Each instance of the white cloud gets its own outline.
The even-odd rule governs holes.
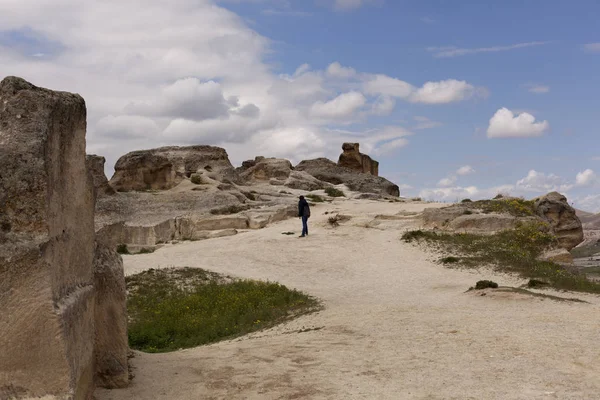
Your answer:
[[[544,94],[549,92],[550,91],[550,87],[546,85],[534,84],[530,84],[526,85],[530,93],[540,94]]]
[[[472,85],[464,81],[460,81],[452,79],[434,82],[426,82],[420,89],[405,81],[385,75],[378,74],[369,76],[364,82],[363,87],[366,94],[373,95],[382,95],[400,98],[407,100],[414,103],[433,104],[445,104],[465,100],[477,94],[485,95],[487,91],[481,88],[476,88]]]
[[[549,129],[549,124],[547,121],[535,122],[535,117],[528,113],[522,113],[515,116],[512,111],[506,108],[500,108],[490,120],[489,126],[487,130],[487,136],[490,138],[513,137],[535,137],[540,136]]]
[[[221,117],[226,117],[229,113],[230,106],[224,97],[222,89],[220,84],[213,81],[201,82],[195,78],[186,78],[177,81],[171,85],[164,88],[160,97],[147,102],[133,103],[125,107],[125,112],[136,115],[170,117],[175,118],[184,118],[192,120],[198,120]]]
[[[334,62],[328,66],[327,70],[327,74],[332,77],[339,78],[350,78],[356,75],[356,71],[352,68],[343,66],[338,62]]]
[[[330,119],[351,118],[362,107],[366,104],[366,98],[359,92],[353,91],[342,94],[330,101],[324,103],[320,101],[317,102],[311,107],[310,114],[315,117],[320,118]]]
[[[464,81],[459,81],[452,79],[436,82],[427,82],[410,96],[410,101],[415,103],[434,104],[442,104],[460,101],[471,97],[475,92],[475,88],[471,85]]]
[[[544,45],[550,43],[546,41],[536,41],[532,42],[528,42],[504,46],[496,46],[480,48],[460,48],[452,46],[444,47],[430,47],[426,50],[430,52],[437,58],[444,58],[468,55],[469,54],[497,52],[507,51],[524,48]]]
[[[140,116],[132,116],[126,115],[118,116],[108,115],[97,122],[97,132],[101,135],[117,139],[143,138],[157,135],[161,131],[155,121],[149,118]]]
[[[595,42],[597,43],[590,43],[583,45],[584,52],[585,51],[589,53],[600,53],[600,42]]]
[[[589,195],[581,197],[575,198],[573,200],[575,207],[582,210],[595,213],[600,213],[600,193],[595,195]]]
[[[462,176],[469,175],[475,173],[475,171],[470,165],[466,165],[461,167],[456,171],[456,174]]]
[[[373,95],[382,95],[403,98],[407,98],[412,94],[415,89],[412,85],[404,81],[381,74],[377,74],[366,80],[364,84],[364,90],[366,94]]]
[[[590,186],[594,184],[598,183],[598,178],[594,171],[590,169],[586,169],[585,171],[579,172],[576,176],[576,180],[575,184],[578,186]]]
[[[572,186],[567,183],[563,178],[554,174],[547,174],[534,170],[530,170],[525,178],[518,180],[515,187],[522,192],[538,192],[563,191],[569,190]]]
[[[426,117],[422,116],[415,116],[412,118],[416,121],[417,125],[412,129],[418,130],[435,128],[443,125],[442,123],[434,121]]]
[[[396,102],[393,97],[383,95],[378,97],[376,101],[373,103],[371,112],[375,115],[388,115],[394,110]]]
[[[452,186],[456,183],[457,179],[457,177],[455,176],[451,176],[446,178],[441,179],[438,183],[438,186],[444,187],[448,187]]]

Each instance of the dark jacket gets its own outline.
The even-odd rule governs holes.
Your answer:
[[[300,199],[298,205],[298,216],[301,217],[310,217],[310,208],[308,202],[304,199]]]

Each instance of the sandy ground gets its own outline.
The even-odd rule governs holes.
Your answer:
[[[132,360],[135,377],[128,389],[96,391],[97,400],[144,399],[521,399],[600,399],[600,349],[598,335],[600,316],[600,297],[579,294],[554,294],[586,300],[591,304],[552,301],[512,294],[482,296],[464,292],[479,279],[492,279],[502,285],[517,285],[519,280],[485,271],[476,272],[452,270],[435,263],[436,256],[398,239],[415,222],[405,217],[372,220],[379,214],[410,213],[431,206],[417,203],[389,203],[348,200],[313,208],[309,238],[281,235],[285,231],[301,231],[300,220],[288,220],[263,229],[225,238],[183,243],[163,248],[152,254],[124,257],[126,273],[131,274],[145,269],[175,266],[197,267],[241,277],[277,281],[321,298],[326,309],[271,329],[217,344],[165,354],[137,354]],[[336,210],[356,217],[336,229],[329,228],[323,211]]]

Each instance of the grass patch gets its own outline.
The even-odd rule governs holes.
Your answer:
[[[444,264],[454,264],[460,262],[460,258],[452,256],[448,256],[440,259],[440,262]]]
[[[299,315],[318,310],[320,306],[317,300],[296,290],[291,290],[280,284],[248,280],[236,280],[196,268],[149,270],[126,278],[128,293],[127,305],[129,318],[128,334],[130,347],[147,352],[165,352],[207,344],[241,335],[269,327]]]
[[[531,216],[535,215],[534,204],[534,200],[526,200],[519,198],[500,198],[493,200],[481,200],[469,203],[469,207],[481,209],[483,213],[499,213],[508,214],[519,217]]]
[[[552,235],[541,231],[545,228],[540,224],[533,223],[520,225],[516,229],[503,231],[492,235],[480,235],[460,233],[454,234],[420,230],[403,233],[402,240],[407,242],[424,241],[442,251],[460,256],[460,262],[453,264],[459,266],[469,268],[477,268],[483,266],[490,266],[498,271],[516,274],[524,278],[545,281],[550,286],[557,289],[595,293],[600,293],[600,284],[589,280],[586,276],[564,268],[556,263],[536,260],[544,250],[551,246],[556,244],[556,238]]]
[[[117,253],[122,254],[130,254],[127,244],[119,244],[116,249]]]
[[[197,184],[198,185],[203,183],[203,180],[201,175],[195,173],[190,176],[190,180],[193,184]]]
[[[326,189],[325,187],[325,192],[328,196],[333,197],[345,197],[345,196],[344,192],[340,190],[333,187],[327,187]]]
[[[214,215],[226,215],[235,214],[244,211],[248,210],[250,207],[247,205],[231,205],[229,206],[223,207],[210,210],[210,213]]]
[[[324,200],[321,196],[314,194],[309,194],[305,196],[306,198],[307,199],[313,201],[311,202],[319,203],[324,202]]]

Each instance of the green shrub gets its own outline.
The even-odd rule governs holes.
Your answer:
[[[475,290],[480,290],[488,288],[498,288],[498,284],[495,282],[488,280],[481,280],[476,283]]]
[[[122,254],[130,254],[127,244],[119,244],[116,249],[117,253]]]
[[[448,256],[440,259],[440,262],[444,264],[454,264],[460,262],[460,258],[452,256]]]
[[[325,192],[328,196],[333,197],[345,197],[345,196],[344,192],[340,190],[333,187],[327,187],[325,190]]]
[[[202,184],[203,182],[202,176],[199,174],[192,174],[190,178],[191,182],[194,184]]]
[[[317,203],[324,202],[324,200],[321,196],[314,194],[309,194],[305,196],[306,198],[307,199],[312,201],[313,202]]]
[[[127,308],[130,321],[128,328],[129,343],[132,348],[147,352],[165,352],[207,344],[266,328],[289,319],[319,309],[319,303],[315,299],[296,290],[291,290],[280,284],[247,280],[236,280],[198,269],[187,268],[182,270],[150,270],[126,278],[128,291]]]
[[[461,203],[470,203],[473,201],[470,199],[466,198],[462,200],[461,199]]]

